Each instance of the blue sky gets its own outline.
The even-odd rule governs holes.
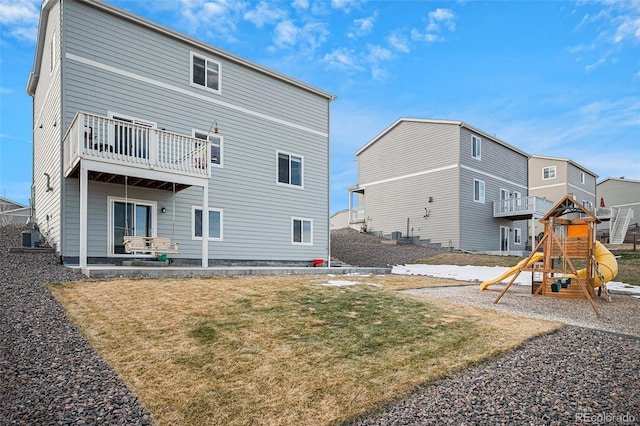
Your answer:
[[[348,207],[347,187],[358,182],[354,152],[400,117],[432,118],[462,120],[531,154],[572,159],[599,175],[599,179],[624,176],[630,179],[640,179],[640,1],[428,1],[298,0],[265,2],[226,0],[111,0],[113,4],[339,96],[331,105],[331,212]],[[26,81],[33,62],[40,0],[0,0],[0,195],[27,204],[31,179],[31,99],[25,92]]]

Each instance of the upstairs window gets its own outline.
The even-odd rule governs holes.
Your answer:
[[[556,178],[556,166],[549,166],[543,168],[543,177],[542,175],[543,180],[554,179]]]
[[[472,157],[477,159],[480,160],[481,158],[481,141],[480,137],[472,136]]]
[[[210,144],[210,163],[215,166],[219,166],[222,167],[223,139],[221,135],[215,134],[208,134],[207,132],[203,132],[195,130],[193,130],[193,137],[203,140],[208,140]]]
[[[585,183],[585,174],[584,172],[580,172],[580,183],[583,184]]]
[[[192,85],[204,87],[218,93],[220,92],[220,82],[221,66],[220,62],[192,53],[191,54],[191,83]]]
[[[303,157],[296,155],[281,152],[277,152],[277,182],[280,184],[303,187]]]
[[[292,218],[292,244],[301,245],[312,245],[312,220],[308,219],[298,218]]]
[[[474,200],[475,202],[484,203],[485,201],[485,182],[480,180],[474,179]]]

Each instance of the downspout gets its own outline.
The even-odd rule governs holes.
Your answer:
[[[330,102],[336,98],[332,96],[327,103],[327,205],[327,209],[326,213],[328,233],[327,258],[327,267],[331,267],[331,234],[330,211],[330,199],[331,193],[330,178],[331,174],[330,163],[330,145],[331,147],[330,138]]]

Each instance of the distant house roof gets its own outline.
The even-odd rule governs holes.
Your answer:
[[[590,170],[576,162],[570,159],[564,158],[554,157],[548,156],[532,155],[531,158],[546,159],[550,160],[567,162],[567,163],[571,164],[587,173],[597,178],[598,176],[596,173]]]
[[[597,185],[599,185],[607,181],[613,181],[626,182],[631,183],[640,184],[640,180],[629,179],[623,178],[618,178],[608,177],[597,183]]]
[[[6,211],[7,210],[11,210],[23,208],[24,208],[28,207],[22,204],[8,199],[3,197],[0,197],[0,206],[2,206],[2,209]]]
[[[530,157],[529,154],[497,138],[462,121],[456,120],[430,119],[410,118],[400,118],[376,136],[369,142],[357,151],[355,155],[358,156],[369,147],[398,125],[403,122],[431,123],[432,124],[444,124],[457,125],[468,129],[471,131],[495,142],[526,157]]]
[[[156,32],[181,41],[228,60],[273,77],[330,100],[335,100],[336,96],[280,73],[255,63],[191,37],[107,3],[94,0],[75,0],[89,6],[119,17]],[[43,46],[49,11],[58,2],[51,0],[44,0],[42,4],[42,11],[40,17],[36,53],[33,69],[29,75],[26,90],[29,95],[34,95],[38,83],[40,66],[44,50]]]

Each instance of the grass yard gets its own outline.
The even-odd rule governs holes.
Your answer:
[[[159,425],[335,424],[361,415],[389,402],[415,387],[518,346],[530,337],[556,329],[561,324],[526,318],[397,293],[394,289],[446,285],[446,281],[414,276],[249,276],[239,277],[168,279],[122,279],[99,282],[93,281],[51,285],[52,292],[99,353],[114,368],[137,395]],[[379,285],[327,286],[328,280],[346,280]]]

